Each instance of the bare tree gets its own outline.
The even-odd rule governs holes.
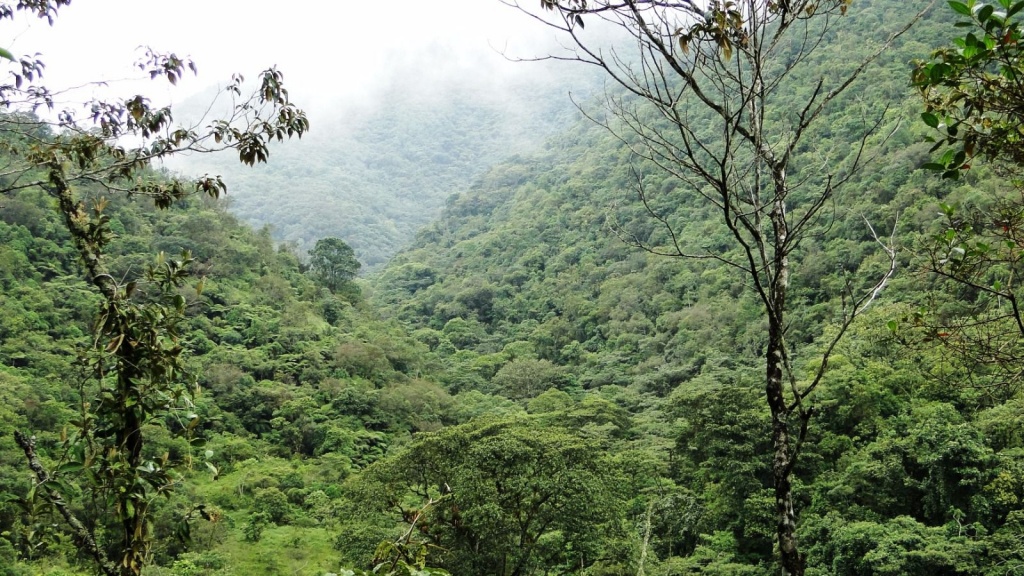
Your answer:
[[[822,380],[832,350],[853,321],[878,295],[895,270],[896,256],[891,239],[882,239],[868,226],[888,258],[889,266],[878,279],[847,283],[838,330],[825,346],[814,375],[802,381],[792,372],[793,360],[786,338],[793,251],[827,221],[836,193],[871,157],[867,139],[883,127],[884,109],[865,121],[851,156],[840,163],[806,157],[808,131],[890,45],[924,14],[930,4],[885,38],[864,59],[850,64],[844,73],[833,70],[808,85],[810,96],[803,102],[784,101],[782,94],[792,94],[791,85],[808,82],[795,74],[826,41],[827,36],[845,14],[853,0],[540,0],[540,10],[530,11],[515,0],[501,0],[557,30],[565,41],[565,52],[544,57],[595,65],[625,90],[606,98],[610,120],[589,116],[609,130],[639,158],[674,178],[717,210],[734,243],[724,250],[685,245],[671,215],[652,199],[638,173],[636,178],[639,201],[670,239],[659,246],[626,231],[618,231],[628,242],[657,254],[685,258],[713,259],[740,271],[757,295],[767,320],[765,364],[766,399],[771,415],[774,454],[772,462],[779,561],[784,575],[804,575],[805,560],[798,547],[791,477],[813,413],[811,396]]]

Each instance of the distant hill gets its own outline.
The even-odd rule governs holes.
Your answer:
[[[312,131],[303,140],[273,149],[273,162],[249,169],[232,158],[213,156],[194,157],[175,162],[172,168],[185,173],[222,173],[229,182],[231,212],[255,226],[270,225],[274,239],[292,244],[303,255],[318,239],[329,236],[341,237],[354,248],[366,271],[384,264],[397,250],[410,242],[416,231],[439,215],[447,198],[468,188],[470,183],[492,165],[515,154],[538,151],[545,139],[574,122],[578,114],[568,92],[585,97],[599,86],[592,71],[568,66],[525,64],[509,73],[457,65],[423,68],[422,58],[397,67],[388,81],[370,89],[357,101],[338,102],[334,110],[323,107],[310,112]],[[201,113],[209,103],[213,91],[183,104],[182,110]]]

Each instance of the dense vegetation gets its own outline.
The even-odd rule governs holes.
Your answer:
[[[291,246],[277,244],[267,228],[251,231],[215,201],[193,195],[159,211],[148,198],[109,197],[108,269],[114,278],[132,278],[159,254],[190,252],[202,292],[182,286],[186,314],[180,325],[184,364],[200,390],[193,397],[196,421],[170,416],[146,426],[148,458],[181,462],[182,482],[171,497],[153,499],[149,575],[324,574],[381,566],[437,566],[455,574],[693,574],[776,574],[769,414],[764,410],[764,319],[739,273],[712,260],[668,258],[636,249],[623,238],[658,247],[668,242],[664,228],[629,196],[638,176],[683,240],[726,250],[730,243],[712,208],[697,209],[693,192],[633,155],[601,126],[571,122],[537,154],[507,159],[488,170],[373,279],[352,280],[358,265],[344,241],[324,240],[310,270]],[[917,167],[931,160],[906,64],[948,34],[950,19],[941,13],[922,22],[878,62],[869,80],[835,105],[806,141],[836,163],[848,162],[868,112],[891,108],[868,167],[853,178],[797,254],[788,338],[797,374],[810,374],[843,313],[849,289],[888,265],[870,228],[896,231],[900,272],[835,349],[816,397],[816,411],[793,476],[808,574],[839,576],[923,574],[1000,575],[1024,571],[1024,395],[1015,372],[972,353],[978,333],[961,319],[998,308],[983,292],[934,272],[959,215],[971,212],[976,231],[1006,224],[983,219],[1013,195],[996,168],[979,165],[945,182]],[[0,195],[0,514],[0,574],[89,574],[94,569],[35,491],[12,431],[33,431],[42,460],[67,484],[68,500],[95,533],[107,532],[103,503],[89,500],[63,450],[92,390],[80,352],[91,347],[100,295],[90,285],[65,224],[46,191],[28,187]],[[902,5],[860,1],[804,72],[812,79],[869,50],[857,40],[900,19]],[[993,313],[983,334],[1006,339],[1009,316]],[[93,200],[110,192],[82,183],[78,195]]]
[[[192,462],[189,488],[168,501],[157,500],[154,527],[160,541],[154,559],[170,565],[182,550],[174,535],[193,504],[203,501],[213,522],[194,527],[192,548],[197,554],[236,537],[243,542],[243,527],[263,509],[249,509],[256,501],[279,507],[266,518],[266,537],[306,540],[302,533],[320,524],[316,514],[331,516],[340,481],[416,431],[433,429],[456,420],[448,410],[451,400],[443,390],[418,376],[431,370],[432,360],[424,347],[350,302],[313,283],[300,269],[297,255],[277,249],[267,233],[246,229],[210,201],[182,201],[170,212],[157,212],[147,201],[113,201],[107,212],[118,237],[110,249],[112,275],[132,275],[159,251],[192,250],[196,273],[206,278],[201,298],[189,295],[189,319],[181,330],[188,348],[187,368],[203,390],[194,400],[203,422],[195,431],[206,445],[178,437],[180,422],[154,422],[147,447],[148,454]],[[0,226],[3,298],[2,371],[4,402],[4,492],[23,495],[29,491],[22,457],[13,442],[13,429],[33,430],[49,458],[61,459],[62,439],[88,376],[76,363],[76,348],[87,344],[98,299],[81,277],[75,252],[46,196],[34,190],[5,196]],[[26,559],[58,559],[71,543],[57,539],[42,510],[22,510],[15,501],[4,504],[4,569],[17,572],[15,551]],[[216,557],[233,565],[264,561],[236,547]],[[336,566],[326,534],[312,538],[324,546],[316,552],[324,570]],[[310,516],[304,505],[317,501],[323,509]],[[294,526],[277,535],[276,524]],[[304,463],[292,458],[299,453],[310,459]]]

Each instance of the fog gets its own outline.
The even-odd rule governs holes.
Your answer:
[[[291,2],[260,0],[77,0],[61,10],[53,26],[24,16],[5,24],[8,47],[15,55],[40,53],[46,64],[45,83],[53,90],[104,80],[109,87],[80,89],[64,100],[68,103],[98,95],[144,93],[159,103],[181,102],[211,86],[226,84],[234,72],[251,76],[272,65],[283,71],[293,99],[313,114],[336,107],[339,101],[367,100],[382,83],[392,83],[396,70],[419,70],[413,90],[430,89],[432,82],[472,76],[482,81],[498,76],[540,73],[541,67],[512,63],[502,54],[531,55],[541,53],[554,42],[550,33],[530,18],[494,0],[435,2],[423,0],[392,0],[386,3],[348,0]],[[198,76],[185,78],[176,88],[165,82],[126,81],[139,78],[139,70],[133,67],[145,47],[190,58],[198,65]]]
[[[61,10],[53,26],[22,15],[6,25],[9,49],[16,55],[38,53],[46,64],[44,83],[51,91],[81,85],[58,100],[58,107],[81,105],[94,97],[113,98],[144,94],[157,105],[172,104],[176,121],[195,127],[227,112],[228,98],[214,102],[236,72],[252,78],[271,65],[283,71],[291,100],[308,114],[312,131],[300,140],[273,146],[269,165],[241,167],[236,155],[185,155],[168,160],[161,166],[185,175],[214,174],[225,176],[233,213],[256,226],[270,225],[274,237],[304,253],[320,238],[336,235],[351,244],[368,269],[382,265],[440,213],[450,195],[462,193],[490,168],[517,154],[530,155],[579,116],[569,98],[570,91],[582,98],[600,88],[592,69],[563,62],[514,62],[561,51],[552,30],[498,0],[356,2],[352,0],[291,2],[227,0],[77,0]],[[150,82],[133,65],[145,50],[141,46],[195,61],[198,71],[172,86],[163,77]],[[526,0],[527,8],[539,7],[539,0]]]

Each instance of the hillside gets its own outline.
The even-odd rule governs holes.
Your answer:
[[[329,543],[333,537],[306,508],[314,500],[326,511],[337,496],[337,483],[405,440],[410,432],[433,429],[456,421],[448,393],[425,379],[436,370],[431,353],[392,324],[380,322],[353,290],[334,296],[304,275],[296,254],[276,246],[268,234],[249,229],[215,203],[194,198],[167,211],[156,210],[147,200],[129,201],[113,197],[106,211],[117,238],[108,251],[110,273],[126,281],[138,278],[162,251],[170,258],[184,250],[192,251],[194,280],[204,279],[201,297],[191,288],[181,291],[188,300],[188,318],[180,329],[186,351],[187,376],[203,391],[192,398],[203,422],[188,439],[177,425],[147,428],[149,459],[166,453],[188,478],[188,489],[155,503],[156,563],[170,565],[185,548],[175,537],[181,517],[198,502],[205,502],[218,522],[204,523],[190,550],[217,550],[206,561],[245,566],[262,573],[284,561],[275,557],[250,557],[257,546],[245,539],[242,528],[261,498],[281,497],[280,508],[267,529],[267,539],[309,539],[308,550],[320,572],[338,568]],[[59,536],[41,508],[26,513],[15,496],[30,492],[23,456],[13,442],[14,429],[36,434],[46,463],[64,460],[63,441],[81,409],[76,403],[91,391],[89,373],[79,360],[88,351],[99,296],[83,278],[75,251],[48,197],[36,189],[3,196],[0,214],[0,391],[2,398],[0,489],[7,499],[0,509],[0,562],[6,575],[28,573],[15,557],[40,559],[35,571],[63,562]],[[82,502],[82,514],[92,522],[103,523],[102,504]],[[74,473],[57,476],[77,483]],[[84,193],[86,198],[99,196],[99,190]],[[66,559],[77,564],[73,552]]]
[[[400,253],[372,282],[374,299],[388,315],[432,331],[476,330],[474,338],[457,347],[491,354],[514,342],[529,342],[539,357],[572,367],[584,387],[668,378],[661,390],[666,393],[682,383],[676,375],[688,364],[695,373],[708,358],[728,358],[730,363],[759,364],[762,325],[755,319],[757,306],[741,275],[716,260],[663,257],[633,245],[637,240],[656,252],[671,242],[665,227],[649,214],[637,199],[637,177],[642,181],[651,204],[673,228],[679,244],[699,251],[713,249],[736,261],[727,227],[717,221],[718,210],[686,185],[630,151],[604,127],[582,119],[574,127],[550,139],[542,153],[506,161],[492,168],[465,193],[453,198],[439,219],[419,232],[415,244]],[[976,174],[981,181],[951,186],[916,168],[927,160],[930,144],[923,140],[924,128],[912,122],[918,105],[907,84],[907,63],[922,52],[922,38],[938,35],[939,23],[924,22],[883,57],[868,81],[830,108],[809,139],[811,149],[832,155],[835,165],[849,164],[858,150],[856,140],[870,113],[889,107],[869,153],[871,162],[840,190],[810,240],[795,253],[793,289],[800,304],[789,328],[795,346],[810,345],[836,316],[846,281],[869,285],[886,259],[870,230],[898,231],[902,274],[892,284],[890,302],[917,303],[918,294],[905,288],[919,281],[915,247],[918,238],[940,225],[937,201],[954,202],[991,181],[991,172]],[[815,56],[792,87],[843,60],[853,61],[857,48],[836,41]],[[854,14],[838,36],[853,37],[896,16],[872,3]],[[588,103],[587,112],[598,118],[604,114],[600,99]],[[785,91],[777,96],[780,103],[794,99]],[[712,122],[708,117],[694,116],[693,123]]]
[[[693,253],[717,253],[734,262],[744,260],[715,208],[684,180],[664,173],[602,127],[584,122],[551,140],[544,154],[499,164],[449,205],[445,213],[373,280],[373,299],[387,315],[420,328],[413,334],[467,373],[446,386],[476,388],[529,402],[559,389],[574,398],[605,397],[633,415],[636,448],[663,465],[664,492],[652,487],[642,501],[666,516],[647,516],[663,573],[768,574],[770,568],[739,568],[770,553],[772,532],[769,422],[764,410],[763,370],[767,338],[761,304],[746,275],[713,259],[682,259],[654,255],[630,243],[671,252],[673,240]],[[926,55],[949,21],[940,11],[918,25],[879,59],[865,79],[831,107],[807,137],[809,162],[795,166],[798,180],[824,158],[837,166],[852,165],[861,130],[887,109],[876,137],[869,139],[869,164],[846,183],[792,257],[791,311],[785,333],[799,378],[811,380],[821,354],[856,294],[885,273],[888,258],[872,231],[895,231],[899,272],[838,347],[817,395],[816,410],[797,470],[802,543],[815,574],[985,573],[984,563],[1009,552],[974,534],[1014,534],[1016,513],[1006,508],[990,517],[995,477],[1018,477],[1004,467],[1019,457],[1018,443],[1005,444],[984,431],[1018,405],[1020,389],[977,362],[966,364],[931,315],[953,319],[977,298],[927,273],[934,238],[948,224],[938,205],[990,206],[1001,185],[997,171],[978,168],[957,184],[916,169],[930,159],[925,126],[916,123],[920,105],[908,85],[909,61]],[[812,78],[840,76],[906,14],[902,6],[859,2],[846,21],[775,97],[779,115],[790,114]],[[675,237],[637,201],[637,181],[642,182],[649,205],[671,226]],[[714,118],[688,110],[690,123],[714,125]],[[604,111],[592,104],[590,116],[604,118]],[[985,560],[967,560],[983,548]],[[687,517],[671,525],[671,513]]]

